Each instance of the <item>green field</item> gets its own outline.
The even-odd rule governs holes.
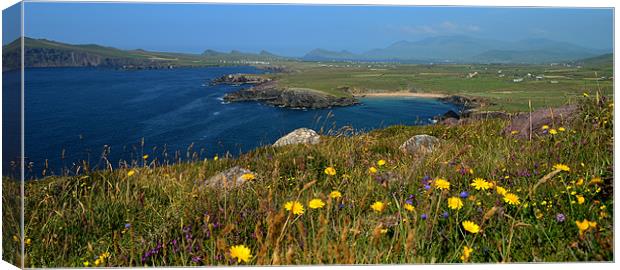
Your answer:
[[[483,120],[453,127],[441,125],[417,126],[394,126],[354,136],[323,136],[319,144],[259,148],[235,158],[193,160],[169,166],[147,158],[133,162],[131,168],[85,172],[79,176],[51,177],[25,183],[25,267],[74,267],[335,264],[454,263],[613,261],[613,103],[592,96],[578,98],[580,110],[573,120],[552,127],[559,133],[536,136],[529,140],[501,134],[507,120]],[[19,184],[3,178],[3,259],[14,263],[18,261],[17,217]],[[233,166],[239,166],[252,170],[253,174],[242,187],[225,191],[220,188],[203,186],[204,179]],[[434,151],[422,159],[401,153],[398,148],[410,135],[429,134],[443,140]],[[477,177],[494,186],[477,189],[472,186]],[[297,201],[304,211],[286,211],[286,204]],[[309,202],[316,198],[325,204],[313,210]],[[247,256],[238,253],[237,244],[247,248]],[[341,197],[330,197],[332,191],[340,191]],[[464,226],[472,221],[479,229]]]
[[[562,104],[575,99],[585,92],[590,93],[598,90],[606,94],[613,94],[613,81],[609,80],[613,73],[612,57],[609,55],[605,58],[586,61],[578,68],[576,63],[570,66],[558,65],[417,65],[360,63],[335,63],[285,62],[277,63],[288,67],[295,72],[271,75],[284,87],[299,87],[317,89],[336,96],[351,95],[342,89],[351,88],[359,93],[404,91],[485,97],[498,104],[484,109],[514,111],[527,110],[530,100],[534,109]],[[475,78],[467,78],[468,73],[479,73]],[[523,82],[512,82],[516,78],[524,78]],[[535,76],[544,76],[543,80],[536,80]],[[500,70],[504,77],[500,77]],[[531,78],[526,77],[529,72]]]

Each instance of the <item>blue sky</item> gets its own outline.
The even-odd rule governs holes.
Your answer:
[[[586,47],[607,49],[613,47],[613,9],[501,8],[435,7],[336,6],[300,5],[222,5],[200,4],[131,4],[89,3],[31,3],[25,5],[26,36],[79,44],[94,43],[126,49],[138,49],[200,53],[208,48],[223,51],[237,50],[255,52],[263,49],[288,56],[299,56],[315,48],[361,52],[376,48],[381,48],[401,40],[413,41],[433,36],[452,35],[466,35],[475,37],[511,41],[529,38],[544,38],[569,42]]]

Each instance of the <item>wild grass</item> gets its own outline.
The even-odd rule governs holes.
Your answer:
[[[70,177],[51,177],[26,183],[25,235],[26,241],[26,267],[143,266],[340,264],[460,263],[613,261],[613,103],[592,96],[580,101],[581,113],[574,120],[552,128],[565,130],[553,135],[534,136],[531,141],[500,134],[506,120],[484,120],[461,126],[395,126],[352,136],[323,136],[320,144],[260,148],[235,158],[222,158],[166,165],[147,159],[143,166],[97,171]],[[252,170],[256,177],[239,188],[227,189],[205,186],[204,181],[216,173],[236,165]],[[400,152],[398,146],[415,134],[430,134],[443,140],[436,150],[421,159]],[[235,245],[245,245],[253,255],[246,262],[231,257],[230,248]],[[508,204],[497,191],[497,185],[518,196],[519,204]],[[470,185],[476,177],[495,184],[489,190],[477,190]],[[283,208],[290,201],[298,201],[304,208],[303,214],[297,215]],[[462,197],[463,207],[457,210],[448,208],[448,197]],[[467,232],[461,223],[468,219],[481,227],[478,233]],[[323,208],[311,209],[307,203],[317,197],[325,203]],[[437,178],[445,179],[451,184],[448,190],[437,189]],[[584,220],[597,222],[583,231],[575,224]],[[374,211],[370,206],[378,200],[386,205],[382,212]],[[565,164],[570,171],[557,170],[555,164]],[[339,191],[343,197],[333,198],[328,195],[333,191]],[[11,245],[11,236],[4,235],[5,245]],[[336,170],[334,176],[326,173],[328,166]],[[464,256],[465,247],[472,249],[470,256]],[[5,180],[5,187],[13,182]]]

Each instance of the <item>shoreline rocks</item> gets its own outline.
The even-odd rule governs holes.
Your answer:
[[[270,78],[266,78],[258,75],[244,74],[229,74],[213,80],[211,83],[212,85],[219,84],[259,84],[269,82],[272,80]]]
[[[450,96],[436,98],[440,101],[453,104],[461,108],[462,111],[466,111],[474,108],[483,107],[491,105],[496,105],[487,99],[478,97],[470,97],[458,95],[452,95]]]

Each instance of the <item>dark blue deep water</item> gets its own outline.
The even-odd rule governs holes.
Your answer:
[[[88,160],[92,167],[102,166],[101,157],[105,145],[110,147],[109,159],[113,165],[118,165],[120,160],[136,160],[144,153],[173,162],[175,151],[180,150],[185,161],[187,148],[193,143],[193,151],[198,152],[202,158],[229,153],[236,155],[262,145],[271,144],[281,136],[297,128],[329,129],[350,126],[359,130],[367,130],[397,124],[426,124],[431,116],[443,114],[454,107],[431,99],[405,98],[382,98],[362,99],[363,104],[357,106],[319,110],[295,110],[273,107],[254,102],[238,103],[224,103],[221,98],[224,94],[247,86],[218,85],[209,87],[209,80],[231,73],[259,73],[263,71],[250,67],[210,67],[167,70],[150,70],[128,71],[92,68],[27,69],[25,75],[25,153],[31,165],[31,175],[39,175],[48,159],[48,173],[59,173],[62,168],[70,168],[82,160]],[[168,157],[161,155],[165,146]],[[144,137],[144,148],[139,144]]]

